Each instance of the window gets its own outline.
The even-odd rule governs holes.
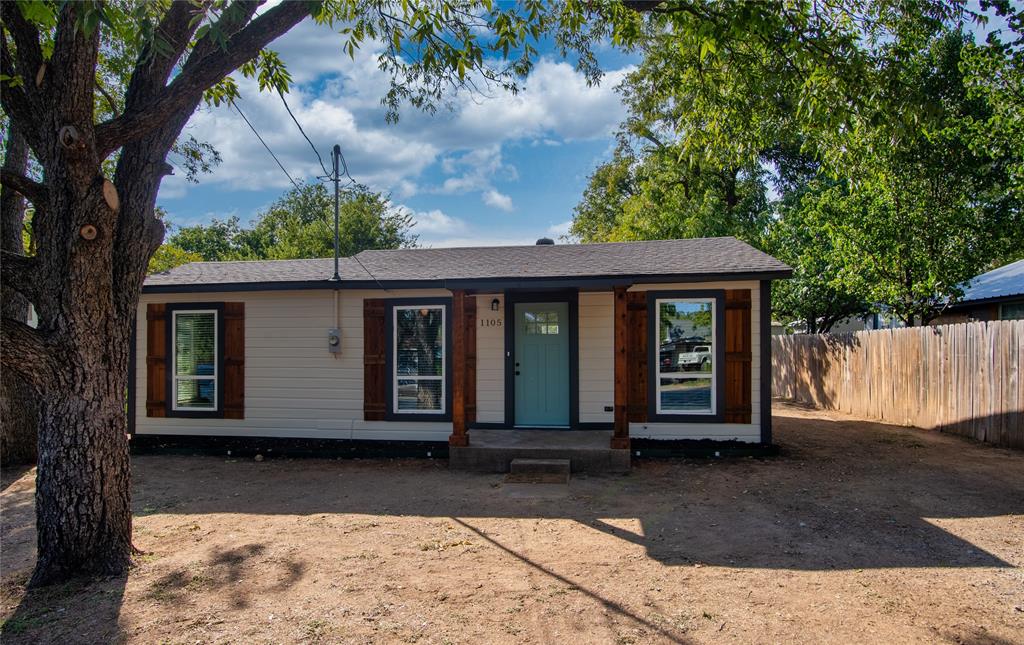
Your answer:
[[[1024,320],[1024,302],[1020,302],[1018,303],[1012,303],[1002,304],[1000,307],[1000,320]]]
[[[392,413],[398,414],[446,415],[446,359],[446,306],[441,304],[393,305],[392,312]]]
[[[716,302],[715,298],[656,298],[654,310],[657,354],[656,381],[653,388],[655,397],[656,413],[660,415],[714,415],[716,411],[716,375],[719,370],[716,333],[717,322]]]
[[[173,369],[172,382],[172,406],[174,410],[187,411],[215,411],[219,408],[218,385],[219,374],[218,365],[219,348],[218,327],[218,312],[214,310],[174,310],[172,314]]]
[[[555,311],[540,311],[536,312],[524,312],[525,321],[524,328],[524,333],[528,335],[557,335],[559,332],[559,312]]]

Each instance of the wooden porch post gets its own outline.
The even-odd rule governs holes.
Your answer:
[[[629,384],[627,359],[628,323],[627,292],[626,287],[615,287],[614,292],[614,430],[610,448],[621,448],[628,449],[630,445],[629,434],[628,402]]]
[[[466,295],[464,290],[453,290],[452,305],[452,375],[451,379],[452,389],[452,419],[453,431],[449,438],[449,446],[463,447],[470,445],[467,430],[466,397],[467,371],[467,344]]]

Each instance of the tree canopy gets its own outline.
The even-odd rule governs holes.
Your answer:
[[[329,257],[333,254],[334,234],[333,197],[323,184],[305,184],[290,190],[254,218],[250,227],[242,227],[236,216],[222,220],[214,218],[210,223],[183,227],[174,231],[155,257],[174,257],[185,262],[200,260],[212,261],[316,258]],[[342,256],[352,256],[363,250],[404,248],[416,245],[411,214],[395,207],[381,194],[358,186],[345,191],[339,205],[339,251]]]
[[[795,267],[795,280],[776,286],[775,312],[814,331],[826,331],[841,318],[883,307],[909,324],[929,322],[960,295],[960,284],[994,265],[1024,255],[1020,168],[1024,157],[1024,105],[1021,101],[1021,15],[1007,3],[983,3],[982,7],[1008,23],[977,43],[968,27],[986,17],[957,4],[845,2],[820,12],[820,6],[797,3],[767,16],[740,4],[746,22],[712,2],[698,11],[673,12],[639,41],[644,60],[619,88],[629,109],[614,157],[595,171],[577,209],[570,232],[583,241],[734,235],[775,254]]]

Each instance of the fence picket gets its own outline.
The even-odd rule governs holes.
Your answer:
[[[1024,321],[993,321],[940,326],[856,332],[830,335],[772,336],[773,368],[773,396],[825,409],[837,410],[861,417],[955,433],[1002,446],[1024,448]]]

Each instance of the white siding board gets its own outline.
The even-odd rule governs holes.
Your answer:
[[[450,296],[448,290],[432,289],[428,290],[366,290],[341,292],[340,326],[342,334],[342,351],[337,358],[327,350],[326,331],[338,325],[334,310],[334,292],[328,290],[167,294],[146,294],[141,298],[137,325],[136,382],[135,431],[140,434],[168,434],[270,437],[417,440],[445,441],[451,432],[451,423],[369,422],[362,421],[363,395],[362,333],[363,299]],[[148,418],[145,411],[146,373],[146,307],[147,303],[215,302],[244,301],[246,308],[246,390],[245,419]]]
[[[165,434],[445,441],[451,432],[451,423],[363,422],[362,299],[450,296],[445,289],[424,290],[342,290],[340,318],[342,353],[336,358],[327,351],[326,331],[338,324],[334,310],[334,292],[322,290],[176,294],[145,294],[140,302],[137,330],[135,431],[140,434]],[[216,302],[239,301],[246,304],[246,419],[146,418],[146,307],[147,303]],[[612,292],[580,292],[579,299],[579,420],[584,423],[611,423],[614,414],[603,410],[614,403],[614,305]],[[631,424],[631,435],[640,438],[733,439],[750,442],[760,440],[760,302],[758,281],[636,285],[630,290],[748,288],[752,295],[752,424]],[[501,326],[477,326],[477,421],[485,423],[503,423],[505,416],[505,320]],[[490,310],[490,302],[501,294],[477,295],[478,318],[504,318],[504,302],[497,313]]]
[[[760,408],[760,365],[761,347],[760,324],[760,282],[755,280],[745,281],[722,281],[687,283],[662,283],[635,285],[629,288],[630,291],[667,290],[735,289],[749,289],[751,293],[751,322],[752,328],[751,337],[752,359],[751,368],[752,372],[751,383],[751,425],[738,424],[743,427],[747,427],[751,432],[750,436],[757,436],[756,440],[760,441],[760,425],[761,421]],[[711,426],[725,427],[734,424],[705,424]],[[667,436],[659,438],[694,438],[692,437],[672,437]],[[694,428],[699,424],[685,424]],[[631,436],[638,436],[633,434],[631,425]]]
[[[505,326],[508,322],[504,320],[504,296],[495,294],[481,294],[477,296],[477,393],[477,423],[502,423],[506,420],[504,410],[505,404],[505,351],[504,342]],[[502,326],[480,326],[480,320],[497,319],[502,321]],[[491,303],[496,297],[499,301],[499,308],[497,312],[491,310]]]
[[[579,422],[584,423],[611,423],[614,416],[612,412],[605,412],[604,407],[614,405],[614,298],[612,292],[580,292],[579,297],[578,320],[579,324],[579,361],[578,372],[579,394]]]

